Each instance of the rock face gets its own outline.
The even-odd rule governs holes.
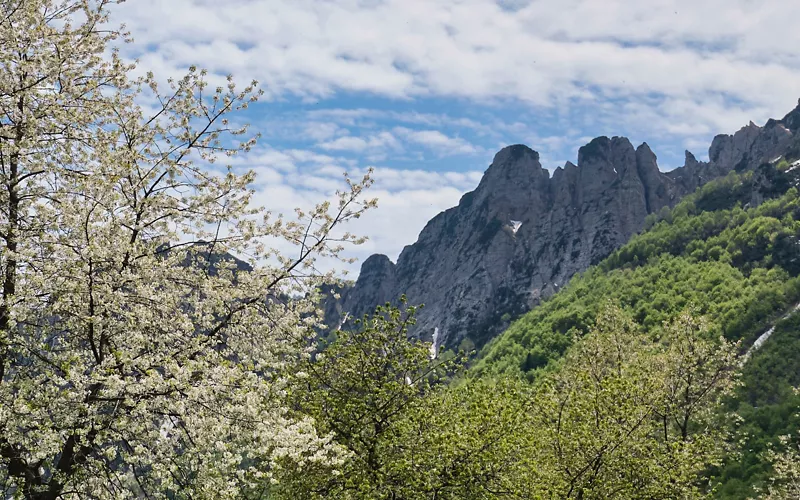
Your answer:
[[[785,154],[795,141],[800,122],[800,105],[782,120],[769,120],[764,127],[759,127],[752,122],[732,135],[716,135],[709,149],[709,162],[698,162],[690,152],[686,151],[685,166],[666,173],[686,192],[690,192],[705,183],[717,177],[725,175],[732,170],[738,171],[753,170],[766,161],[770,161]]]
[[[659,172],[656,156],[645,143],[636,148],[625,137],[599,137],[579,149],[577,166],[569,162],[562,168],[556,169],[552,176],[540,165],[538,153],[523,145],[508,146],[497,153],[476,189],[464,195],[457,206],[444,211],[429,221],[414,244],[405,247],[395,265],[384,255],[373,255],[365,261],[356,284],[341,291],[340,301],[326,304],[328,326],[339,326],[346,317],[359,316],[372,310],[375,305],[395,300],[405,292],[410,304],[424,304],[412,333],[429,341],[436,335],[437,349],[456,347],[467,337],[480,346],[507,326],[510,320],[523,313],[565,284],[573,275],[597,263],[641,229],[647,215],[672,205],[701,185],[730,171],[752,169],[796,147],[796,132],[800,124],[800,106],[782,120],[772,120],[762,128],[752,123],[734,134],[716,136],[709,151],[710,162],[699,162],[687,150],[685,166],[666,173]]]
[[[339,293],[343,296],[340,301],[328,300],[324,303],[326,323],[330,326],[338,328],[349,318],[358,318],[373,311],[375,306],[389,302],[395,302],[403,292],[397,293],[395,265],[385,254],[373,254],[363,262],[358,278],[353,287],[342,290],[334,287],[323,291],[323,293]]]

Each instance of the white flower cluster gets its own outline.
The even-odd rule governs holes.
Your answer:
[[[268,483],[283,459],[338,463],[343,455],[326,436],[316,436],[311,422],[288,419],[285,401],[292,361],[304,356],[304,341],[320,321],[316,306],[318,284],[333,277],[317,275],[314,258],[339,254],[342,242],[361,242],[351,234],[338,234],[338,226],[375,205],[374,200],[361,201],[362,191],[371,184],[370,176],[353,183],[331,203],[324,203],[290,221],[250,207],[252,173],[238,175],[230,168],[216,168],[215,161],[250,149],[256,139],[247,137],[247,128],[232,128],[227,116],[255,101],[260,94],[255,81],[240,91],[229,78],[227,87],[208,90],[205,72],[194,69],[162,91],[152,74],[134,81],[110,44],[128,35],[108,28],[107,0],[0,0],[0,490],[5,495],[33,498],[106,498],[161,497],[172,491],[191,498],[227,498]],[[295,255],[279,255],[263,243],[277,237],[296,244]],[[148,113],[138,104],[144,100],[155,104]],[[249,271],[230,254],[247,258]]]

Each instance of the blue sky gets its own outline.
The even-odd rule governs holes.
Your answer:
[[[259,147],[239,165],[259,172],[257,202],[286,213],[324,198],[337,186],[341,171],[360,172],[370,166],[376,167],[375,195],[380,207],[351,228],[371,240],[350,254],[362,258],[375,251],[395,259],[404,245],[412,243],[429,218],[456,203],[461,194],[474,188],[498,148],[521,142],[540,152],[543,165],[551,170],[577,157],[577,148],[599,135],[626,135],[636,144],[647,141],[656,153],[663,171],[682,165],[684,148],[705,159],[712,136],[720,132],[731,133],[752,120],[761,125],[768,117],[780,117],[795,106],[800,93],[800,32],[795,26],[800,16],[800,2],[783,0],[129,0],[111,11],[115,21],[125,23],[137,42],[122,52],[162,78],[181,75],[190,64],[207,68],[216,79],[231,72],[241,83],[256,78],[267,95],[243,117],[263,136]]]

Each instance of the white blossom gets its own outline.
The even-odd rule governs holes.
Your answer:
[[[75,498],[163,497],[168,490],[194,498],[231,498],[269,477],[283,457],[335,463],[342,457],[328,436],[316,436],[312,422],[289,419],[283,402],[293,360],[304,354],[305,339],[321,321],[316,306],[318,284],[334,275],[317,275],[314,258],[339,255],[343,243],[363,240],[337,231],[340,225],[376,204],[359,200],[372,179],[347,180],[348,190],[290,220],[250,206],[252,172],[240,174],[216,162],[250,149],[255,142],[246,129],[228,126],[228,115],[247,106],[261,95],[255,81],[240,90],[229,77],[227,86],[209,89],[204,71],[194,68],[162,90],[152,74],[132,81],[128,76],[133,68],[121,60],[111,46],[128,35],[108,28],[107,0],[0,0],[0,341],[0,490],[37,498],[56,498],[67,492]],[[283,237],[297,246],[292,255],[281,255],[262,242]],[[215,258],[226,253],[246,258],[253,272],[240,272],[235,261]],[[138,104],[145,99],[157,104],[151,114]]]

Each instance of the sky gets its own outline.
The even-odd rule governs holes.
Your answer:
[[[426,222],[476,186],[495,153],[506,145],[524,143],[540,153],[543,166],[551,170],[577,158],[577,149],[597,135],[627,135],[635,145],[646,141],[657,154],[662,171],[682,166],[686,148],[703,160],[714,134],[735,132],[751,120],[760,125],[771,117],[779,118],[796,106],[800,95],[800,0],[129,0],[112,9],[112,21],[125,24],[136,42],[123,48],[123,55],[139,61],[138,71],[152,71],[163,78],[183,75],[191,64],[207,69],[218,78],[231,73],[242,85],[255,78],[266,94],[242,119],[263,135],[257,147],[236,166],[258,172],[256,203],[287,214],[326,198],[340,184],[341,172],[361,173],[374,166],[376,182],[369,195],[379,198],[379,207],[350,228],[370,241],[346,253],[362,260],[372,253],[384,253],[394,261],[404,246],[413,243]]]

